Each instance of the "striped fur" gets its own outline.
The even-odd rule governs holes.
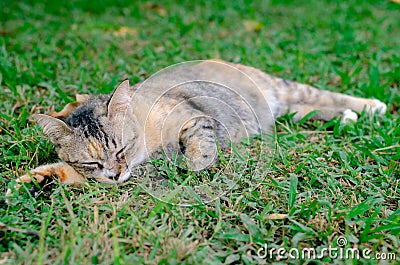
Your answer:
[[[295,120],[299,120],[311,111],[319,109],[318,119],[328,120],[336,116],[344,115],[344,119],[357,119],[356,114],[352,111],[361,112],[364,108],[371,113],[377,111],[381,114],[386,111],[386,105],[378,100],[359,98],[317,89],[310,86],[271,76],[255,68],[213,60],[187,66],[178,67],[173,71],[162,76],[157,80],[152,80],[131,87],[126,79],[112,94],[95,96],[80,105],[63,111],[62,119],[44,115],[35,115],[35,118],[53,143],[62,162],[39,167],[20,177],[16,189],[20,187],[20,182],[30,182],[32,177],[41,183],[45,178],[54,177],[65,183],[81,183],[89,177],[104,183],[123,182],[130,177],[130,170],[153,157],[158,157],[163,153],[174,153],[186,155],[191,170],[199,171],[216,163],[217,143],[227,146],[226,138],[229,134],[230,140],[237,141],[242,137],[259,133],[274,123],[273,117],[296,111]],[[210,80],[189,82],[183,87],[177,86],[172,90],[166,90],[184,80]],[[218,82],[237,89],[229,90],[219,86]],[[264,101],[266,100],[272,113],[270,118]],[[243,82],[243,76],[252,82]],[[229,115],[230,111],[238,116]],[[260,123],[259,116],[265,123]],[[251,105],[251,110],[245,103]]]

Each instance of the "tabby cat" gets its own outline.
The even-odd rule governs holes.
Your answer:
[[[295,112],[294,120],[299,120],[313,110],[320,110],[313,118],[324,120],[329,120],[336,116],[342,116],[342,121],[358,119],[356,112],[361,112],[364,108],[371,114],[375,112],[382,114],[386,112],[386,105],[378,100],[359,98],[317,89],[310,86],[271,76],[257,69],[247,66],[216,60],[210,60],[197,63],[185,64],[176,67],[148,80],[131,87],[128,80],[123,81],[112,94],[91,97],[65,109],[56,117],[40,114],[33,116],[54,145],[62,162],[40,166],[17,179],[16,189],[20,188],[20,182],[31,182],[33,177],[39,184],[49,178],[55,178],[64,183],[77,184],[84,182],[88,177],[103,183],[121,183],[130,178],[132,169],[153,157],[158,158],[165,153],[177,153],[185,156],[191,170],[199,171],[215,164],[219,147],[223,148],[227,146],[227,139],[234,142],[244,137],[271,129],[275,118],[290,112]],[[10,188],[7,193],[11,196]]]

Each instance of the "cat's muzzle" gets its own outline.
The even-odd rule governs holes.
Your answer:
[[[103,174],[107,176],[109,178],[111,178],[115,180],[119,180],[118,179],[121,173],[120,171],[115,172],[107,169],[103,169]]]

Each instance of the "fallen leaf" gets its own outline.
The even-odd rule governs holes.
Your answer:
[[[167,15],[167,11],[159,4],[151,3],[147,3],[141,6],[143,7],[141,8],[148,9],[155,11],[158,15],[162,16],[166,16]]]
[[[128,35],[133,36],[137,35],[137,29],[128,27],[127,26],[123,26],[113,33],[114,36],[122,37],[126,37]]]
[[[253,20],[245,20],[242,22],[244,26],[246,31],[248,32],[252,32],[252,31],[256,32],[260,31],[263,26],[260,22]]]
[[[288,218],[288,215],[286,214],[272,214],[265,216],[264,219],[271,220],[282,220]]]
[[[83,103],[89,99],[91,97],[87,94],[76,94],[76,102],[69,103],[60,111],[59,112],[51,111],[49,115],[56,118],[63,118],[67,117],[73,112]]]
[[[86,101],[90,98],[90,95],[88,94],[76,94],[76,101],[80,103],[82,103]]]

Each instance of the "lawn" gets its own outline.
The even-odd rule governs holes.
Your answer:
[[[178,1],[149,2],[135,1],[19,1],[3,0],[0,4],[0,194],[0,264],[202,264],[306,263],[310,259],[280,258],[276,249],[283,248],[286,253],[314,249],[320,254],[326,248],[355,249],[368,254],[359,259],[341,259],[327,255],[315,258],[315,262],[357,264],[377,264],[380,258],[388,257],[388,264],[398,264],[400,260],[400,175],[400,119],[399,115],[400,95],[400,4],[384,0],[310,1]],[[270,172],[262,176],[262,183],[256,188],[240,185],[211,203],[189,207],[183,207],[161,202],[146,193],[132,180],[119,187],[91,183],[78,188],[55,183],[53,189],[34,197],[25,187],[6,205],[4,197],[5,191],[17,176],[41,164],[57,161],[57,156],[52,145],[31,118],[32,113],[49,113],[52,109],[59,110],[78,93],[98,94],[111,92],[121,80],[128,78],[132,83],[143,80],[164,67],[187,60],[217,58],[250,65],[284,78],[310,84],[319,88],[365,97],[377,98],[389,105],[388,111],[383,117],[371,117],[361,112],[358,122],[342,125],[338,118],[328,122],[310,121],[294,124],[289,114],[277,121],[278,149]],[[275,255],[265,255],[265,247]],[[245,174],[256,174],[248,169]]]

